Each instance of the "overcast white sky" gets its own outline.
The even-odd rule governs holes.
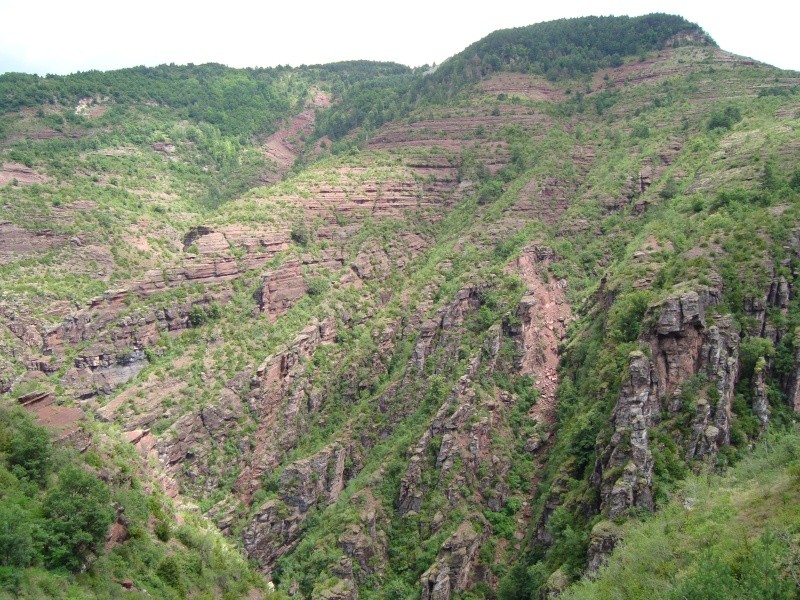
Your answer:
[[[656,11],[679,14],[703,27],[724,49],[784,68],[800,70],[800,36],[797,32],[800,4],[795,0],[763,0],[756,2],[688,0],[560,0],[543,5],[534,1],[485,0],[474,4],[468,1],[408,0],[393,2],[350,0],[266,0],[258,3],[236,0],[208,3],[197,0],[138,0],[134,2],[88,0],[0,0],[0,72],[15,71],[44,74],[145,65],[217,62],[237,67],[311,64],[352,59],[390,60],[413,66],[440,62],[496,29],[522,26],[552,19],[590,15],[638,15]]]

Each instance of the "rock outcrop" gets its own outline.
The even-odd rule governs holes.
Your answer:
[[[30,231],[10,222],[0,220],[0,266],[19,258],[35,254],[63,244],[67,241],[63,236],[57,235],[50,230]]]
[[[279,267],[265,275],[262,279],[262,286],[259,299],[261,311],[267,313],[273,320],[287,311],[293,304],[307,293],[307,286],[304,279],[300,261],[296,259],[284,263]]]
[[[247,556],[258,561],[261,565],[263,570],[267,573],[273,568],[278,558],[289,552],[298,542],[301,523],[303,519],[302,515],[295,509],[294,510],[278,499],[271,499],[260,506],[245,528],[242,536],[244,548]]]
[[[420,439],[409,451],[409,465],[401,480],[397,504],[398,512],[402,515],[420,511],[428,489],[423,483],[423,471],[426,461],[426,455],[437,441],[438,445],[434,467],[438,472],[438,485],[443,486],[457,461],[466,467],[455,474],[444,489],[445,496],[455,505],[463,496],[460,491],[465,483],[478,484],[477,470],[481,463],[492,463],[493,475],[502,476],[509,468],[499,457],[490,456],[489,432],[499,419],[494,413],[498,407],[490,402],[481,402],[473,387],[478,370],[482,365],[490,374],[499,349],[499,329],[495,329],[495,337],[488,337],[485,362],[480,355],[473,358],[467,373],[460,378]],[[499,510],[505,500],[505,486],[497,488],[489,484],[495,480],[489,479],[483,487],[487,493],[486,504],[493,510]],[[490,417],[478,420],[474,419],[479,408],[484,408],[490,412]]]
[[[600,568],[606,564],[614,549],[620,541],[621,537],[621,532],[619,527],[613,523],[608,521],[601,521],[592,528],[588,548],[586,574],[590,577],[594,576]]]
[[[421,577],[420,581],[422,589],[421,600],[451,600],[453,592],[462,592],[470,586],[474,573],[473,564],[479,551],[487,536],[488,524],[482,518],[475,516],[474,520],[470,519],[465,520],[442,546],[435,562]]]
[[[793,408],[794,412],[800,414],[800,331],[794,333],[795,338],[794,340],[795,354],[791,374],[786,378],[785,389],[787,393],[787,399],[789,406]]]
[[[611,421],[614,431],[610,442],[598,461],[599,471],[594,474],[595,484],[599,484],[602,498],[601,510],[608,511],[610,519],[619,516],[627,509],[635,506],[649,510],[653,508],[652,487],[652,475],[653,461],[649,446],[648,431],[655,423],[659,415],[660,407],[657,376],[649,358],[641,352],[632,352],[629,359],[628,374],[613,412]]]
[[[11,162],[2,162],[0,165],[0,187],[11,184],[21,185],[42,183],[47,181],[48,178],[38,173],[33,169],[23,164]],[[5,224],[0,224],[1,227]]]
[[[344,487],[346,461],[351,451],[349,447],[334,445],[325,448],[307,458],[289,464],[280,476],[277,498],[268,501],[258,508],[245,528],[243,535],[244,546],[248,556],[258,561],[267,574],[271,571],[277,559],[291,550],[299,540],[300,527],[310,508],[320,503],[329,503],[336,500]]]
[[[156,446],[158,454],[167,474],[175,479],[180,477],[186,492],[190,489],[197,496],[209,494],[218,487],[220,480],[234,465],[221,463],[213,455],[221,449],[229,439],[237,440],[245,408],[236,392],[224,387],[215,402],[208,405],[195,412],[189,412],[178,419],[163,436],[159,436]],[[244,439],[240,444],[239,451],[243,452],[249,451],[249,445]]]
[[[668,298],[657,310],[657,323],[640,340],[640,344],[648,346],[652,358],[638,350],[630,355],[627,375],[612,414],[611,424],[613,431],[610,441],[598,448],[599,456],[591,482],[600,488],[601,509],[612,518],[618,517],[634,506],[648,510],[653,508],[652,485],[653,460],[650,448],[649,431],[658,423],[663,407],[674,413],[682,409],[680,398],[682,384],[699,374],[707,378],[708,384],[698,396],[691,432],[686,443],[686,457],[690,459],[714,454],[730,441],[731,406],[738,374],[738,336],[730,316],[717,317],[715,324],[707,327],[705,311],[719,303],[721,295],[717,289],[701,288]]]
[[[719,448],[730,443],[731,407],[734,395],[734,387],[738,379],[739,371],[738,351],[739,339],[731,317],[722,317],[717,320],[717,324],[709,328],[705,341],[701,349],[699,372],[707,374],[709,381],[709,390],[698,398],[696,413],[688,449],[688,458],[701,457],[710,454],[716,454]]]
[[[381,575],[388,563],[388,538],[382,527],[387,517],[370,490],[367,489],[353,496],[352,504],[358,508],[358,521],[347,527],[338,539],[338,545],[359,567],[356,579],[363,580],[374,575]]]
[[[312,591],[311,600],[358,600],[359,597],[358,590],[354,577],[352,560],[342,556],[339,561],[328,568],[329,573],[334,577],[333,581],[327,581],[322,585],[317,587]]]
[[[331,343],[335,335],[335,322],[330,318],[308,326],[285,348],[267,357],[256,370],[251,382],[248,404],[259,425],[255,435],[254,448],[248,464],[244,469],[237,482],[237,490],[247,498],[260,486],[260,478],[263,473],[276,467],[283,452],[293,447],[297,438],[301,411],[307,408],[309,401],[308,390],[302,385],[306,367],[306,361],[321,344]]]
[[[753,376],[753,393],[752,410],[759,420],[761,424],[761,432],[765,433],[770,417],[770,408],[767,393],[766,379],[767,363],[763,357],[757,361]]]

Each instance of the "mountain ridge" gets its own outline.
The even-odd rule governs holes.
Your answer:
[[[664,505],[689,470],[720,469],[746,454],[767,429],[790,430],[797,407],[797,199],[797,75],[728,54],[701,36],[665,47],[663,41],[698,26],[670,17],[658,45],[624,58],[581,56],[555,70],[498,68],[484,56],[457,82],[453,69],[425,76],[393,66],[362,62],[265,72],[263,82],[240,79],[240,70],[211,69],[211,91],[195,106],[180,89],[173,106],[90,97],[75,108],[44,104],[3,113],[2,272],[0,385],[10,397],[63,424],[61,437],[91,444],[98,431],[127,439],[143,470],[175,503],[192,503],[270,577],[277,593],[312,598],[525,598],[558,592],[604,562],[618,539],[602,522],[631,518]],[[132,583],[178,597],[198,583],[177,542]],[[43,594],[23,568],[17,591]],[[264,93],[241,107],[236,98],[253,85]],[[628,31],[632,20],[581,20],[580,27],[612,22]],[[433,93],[420,84],[434,75],[446,82]],[[116,564],[113,577],[129,576]]]

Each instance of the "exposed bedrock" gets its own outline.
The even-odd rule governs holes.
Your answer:
[[[640,339],[641,345],[649,349],[648,353],[637,351],[631,353],[626,376],[610,419],[613,431],[610,441],[598,448],[599,458],[591,481],[600,488],[601,509],[613,519],[633,507],[652,509],[653,461],[650,444],[650,431],[659,421],[664,408],[672,414],[682,410],[681,386],[698,374],[706,375],[707,384],[698,396],[692,427],[685,444],[688,459],[714,454],[730,441],[731,406],[739,371],[739,336],[730,316],[717,317],[714,325],[708,326],[705,311],[721,302],[718,289],[702,288],[668,298],[657,309],[658,318],[655,326]]]

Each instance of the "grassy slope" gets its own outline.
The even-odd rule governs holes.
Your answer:
[[[651,598],[797,598],[800,573],[800,516],[797,509],[800,498],[798,451],[800,433],[796,427],[787,432],[769,437],[760,443],[753,453],[722,475],[691,476],[679,485],[672,500],[651,517],[626,523],[621,528],[622,543],[594,581],[582,581],[562,596],[566,599],[612,599],[629,600]]]

